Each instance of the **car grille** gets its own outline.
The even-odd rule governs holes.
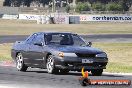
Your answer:
[[[95,66],[93,67],[100,66],[106,66],[108,64],[105,62],[96,62],[89,64],[85,64],[79,63],[73,64],[76,66]]]
[[[86,57],[93,58],[97,55],[93,54],[85,54],[77,53],[75,54],[79,57]]]
[[[107,65],[107,62],[95,62],[90,64],[84,63],[69,63],[66,65],[76,66],[74,67],[83,66],[88,66],[99,67],[97,66],[103,67]]]

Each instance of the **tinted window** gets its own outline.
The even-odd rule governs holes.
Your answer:
[[[35,44],[33,43],[38,43],[43,42],[43,38],[44,38],[43,34],[39,34],[34,38],[32,43]]]
[[[61,33],[48,33],[50,34],[45,34],[45,41],[47,45],[57,45],[55,44],[60,45],[74,45],[78,46],[82,45],[86,45],[86,44],[79,36],[75,34]]]
[[[31,44],[33,40],[37,35],[38,34],[34,34],[30,36],[29,36],[26,41],[27,44]]]
[[[83,45],[86,45],[84,41],[78,36],[76,35],[72,35],[73,41],[74,41],[74,45],[81,45],[79,46]]]

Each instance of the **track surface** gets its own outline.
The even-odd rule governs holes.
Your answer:
[[[17,68],[11,67],[0,67],[0,86],[7,86],[8,84],[9,88],[11,87],[16,88],[83,88],[79,83],[78,80],[81,75],[81,73],[75,72],[71,72],[66,75],[60,75],[62,74],[57,75],[49,74],[46,72],[46,70],[29,68],[27,72],[20,72],[15,69]],[[90,74],[89,78],[92,79],[132,79],[132,76],[113,75],[109,74],[103,74],[103,76],[91,76]],[[132,86],[90,86],[90,87],[88,86],[86,87],[85,88],[132,88]]]
[[[86,41],[99,42],[132,42],[132,34],[105,34],[101,35],[81,35]],[[15,41],[19,41],[24,40],[29,36],[27,35],[0,35],[0,43],[14,43]]]

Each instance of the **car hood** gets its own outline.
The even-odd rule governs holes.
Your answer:
[[[51,48],[58,51],[70,53],[83,53],[96,54],[103,53],[103,51],[99,49],[91,47],[85,46],[48,46]]]

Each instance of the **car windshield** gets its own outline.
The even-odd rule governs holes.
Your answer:
[[[77,34],[63,33],[49,33],[45,34],[45,41],[46,45],[69,45],[80,46],[84,45],[85,47],[86,43],[83,41],[84,40],[77,35]]]

